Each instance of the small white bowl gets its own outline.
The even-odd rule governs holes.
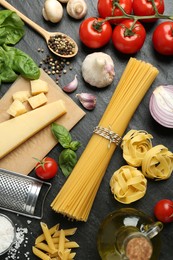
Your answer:
[[[2,217],[6,219],[11,225],[13,228],[14,235],[12,240],[8,246],[7,248],[6,248],[2,251],[0,251],[0,255],[2,255],[8,252],[11,248],[15,242],[16,240],[16,229],[13,222],[12,221],[9,217],[5,215],[0,213],[0,219]]]

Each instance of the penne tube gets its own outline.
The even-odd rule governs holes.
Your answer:
[[[34,254],[34,255],[43,260],[51,260],[50,256],[49,256],[34,246],[33,245],[32,250]]]
[[[42,242],[38,243],[37,243],[36,247],[48,253],[53,254],[57,253],[59,251],[56,249],[52,249],[46,244]]]
[[[64,252],[65,237],[65,234],[63,229],[60,230],[60,235],[59,244],[58,253],[61,259],[62,259]]]
[[[68,241],[70,242],[66,242],[64,245],[64,248],[78,248],[79,246],[76,242],[72,241]]]
[[[72,228],[70,229],[64,229],[65,236],[69,236],[74,235],[77,229],[78,228]],[[60,230],[57,230],[53,235],[53,237],[59,237],[60,233]]]
[[[45,223],[41,222],[41,224],[40,222],[43,233],[45,237],[45,239],[47,243],[50,248],[51,249],[56,250],[55,247],[55,246],[52,239],[51,235],[47,226]]]
[[[50,234],[53,235],[55,232],[56,234],[56,232],[59,228],[59,224],[57,224],[55,225],[49,229]],[[35,244],[39,243],[45,240],[45,237],[43,233],[37,237],[35,241]]]

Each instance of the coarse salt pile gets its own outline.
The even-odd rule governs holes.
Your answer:
[[[4,251],[8,249],[13,242],[14,240],[15,232],[14,227],[9,219],[4,215],[0,215],[0,254],[4,252]]]

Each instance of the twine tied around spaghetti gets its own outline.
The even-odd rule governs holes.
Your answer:
[[[99,135],[109,140],[108,148],[110,148],[111,143],[115,143],[117,146],[121,143],[122,139],[122,137],[121,137],[116,133],[112,131],[110,125],[109,128],[107,128],[100,126],[96,126],[93,131],[94,133]]]

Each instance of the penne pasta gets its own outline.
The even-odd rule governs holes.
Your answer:
[[[65,238],[65,234],[63,229],[61,229],[60,232],[60,237],[59,242],[58,253],[61,259],[63,259],[64,250]]]
[[[52,239],[51,235],[47,226],[45,223],[41,222],[41,224],[40,222],[43,233],[45,237],[45,239],[47,243],[50,248],[50,249],[55,250],[56,250],[55,247],[55,246]]]
[[[55,232],[56,234],[56,232],[59,228],[59,224],[57,224],[55,225],[49,229],[50,236],[51,234],[52,236]],[[35,241],[35,244],[39,243],[45,240],[45,237],[43,233],[37,237]]]
[[[41,222],[40,223],[43,233],[36,238],[35,242],[35,246],[33,246],[33,253],[41,259],[46,260],[67,260],[74,259],[74,258],[76,254],[75,252],[71,252],[72,249],[77,248],[80,246],[74,241],[70,241],[65,237],[68,236],[72,235],[76,232],[77,228],[65,229],[60,229],[59,231],[59,224],[56,225],[49,229],[47,225],[45,223]]]
[[[64,230],[65,236],[69,236],[74,235],[77,229],[78,228],[73,228],[69,229],[66,229]],[[56,230],[54,234],[53,233],[53,237],[59,237],[60,233],[60,230]]]
[[[44,260],[51,260],[50,256],[49,256],[34,246],[33,245],[32,250],[34,254],[35,255],[41,259]]]
[[[55,254],[59,251],[56,249],[52,249],[46,244],[42,242],[39,243],[38,244],[37,242],[36,247],[48,253],[53,254]]]

